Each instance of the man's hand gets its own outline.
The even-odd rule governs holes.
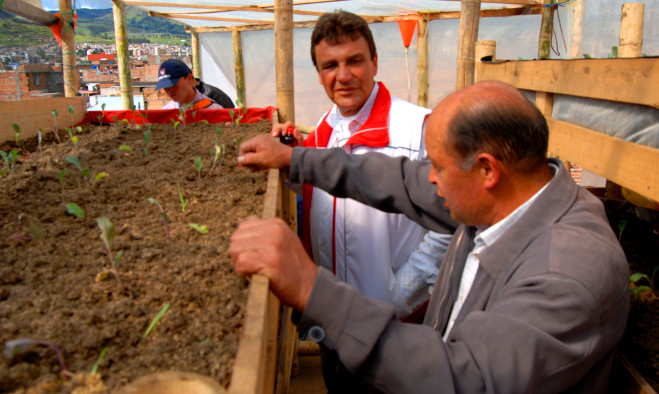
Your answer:
[[[289,134],[293,135],[296,141],[296,146],[303,146],[303,142],[304,138],[302,134],[290,120],[284,123],[274,124],[271,130],[270,136],[274,137],[278,137]]]
[[[307,304],[317,273],[317,268],[306,253],[297,235],[280,219],[259,219],[255,217],[251,217],[239,225],[231,238],[229,250],[234,268],[238,274],[249,277],[253,274],[262,274],[269,278],[271,290],[282,302],[302,312]]]
[[[289,166],[293,149],[290,147],[281,143],[277,140],[266,136],[258,136],[241,143],[239,150],[238,164],[247,167],[253,171],[274,168],[284,168]]]

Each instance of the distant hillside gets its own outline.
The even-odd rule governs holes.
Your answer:
[[[135,7],[127,6],[126,11],[127,31],[130,40],[147,40],[160,42],[162,38],[174,38],[178,40],[188,38],[184,25],[164,18],[151,17],[143,10]],[[47,43],[55,40],[49,28],[1,10],[0,11],[0,46],[20,48],[30,46],[36,43]],[[112,9],[77,9],[76,42],[114,42],[114,25]]]

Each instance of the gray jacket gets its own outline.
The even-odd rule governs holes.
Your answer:
[[[606,218],[601,201],[576,184],[559,161],[559,170],[548,186],[516,224],[480,255],[480,265],[472,288],[445,343],[442,338],[458,288],[466,256],[472,248],[474,228],[462,225],[457,229],[442,265],[423,326],[398,322],[392,308],[378,301],[361,296],[347,285],[337,282],[328,271],[320,269],[310,299],[297,324],[301,332],[312,330],[326,350],[335,351],[346,369],[374,390],[393,393],[506,393],[605,392],[615,349],[624,332],[629,307],[628,282],[629,274],[626,259]],[[340,197],[349,197],[386,211],[401,212],[431,230],[448,217],[434,185],[428,182],[429,163],[374,154],[347,155],[340,150],[319,150],[295,148],[290,169],[290,181],[310,183]],[[387,174],[387,182],[381,181],[381,174]]]

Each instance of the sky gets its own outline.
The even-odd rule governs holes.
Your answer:
[[[107,9],[112,8],[112,0],[72,0],[71,3],[72,7],[79,8]],[[48,10],[59,10],[59,0],[42,0],[43,9]]]

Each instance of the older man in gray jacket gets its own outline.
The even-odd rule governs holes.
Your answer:
[[[446,220],[447,208],[452,218],[463,223],[457,230],[442,265],[423,326],[399,323],[391,306],[364,297],[311,262],[296,237],[280,219],[244,221],[232,237],[230,250],[236,271],[242,275],[263,274],[271,279],[271,288],[283,302],[298,310],[298,328],[337,354],[343,364],[331,391],[411,393],[506,393],[605,392],[615,349],[624,331],[628,310],[628,265],[599,200],[575,184],[560,161],[546,159],[548,132],[545,118],[518,90],[502,83],[480,83],[454,93],[438,105],[430,116],[425,143],[431,163],[372,154],[350,156],[339,150],[319,150],[285,147],[265,137],[243,143],[239,163],[254,169],[290,166],[291,181],[310,183],[340,197],[350,197],[385,211],[402,213],[432,230]]]

